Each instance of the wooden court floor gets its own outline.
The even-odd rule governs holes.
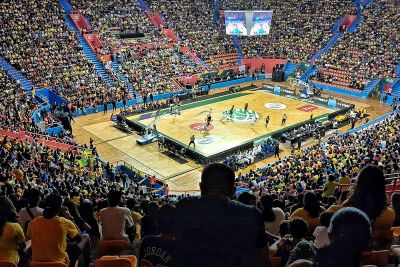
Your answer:
[[[250,141],[283,129],[285,128],[310,119],[310,115],[313,114],[314,118],[334,112],[335,110],[289,98],[278,96],[267,92],[255,91],[245,91],[237,93],[231,94],[189,104],[182,106],[182,110],[181,115],[165,115],[156,121],[157,130],[161,133],[184,144],[188,144],[191,136],[195,134],[196,142],[196,146],[195,150],[206,156],[216,154]],[[234,121],[221,120],[223,112],[228,112],[231,108],[234,104],[238,116],[243,115]],[[203,125],[210,109],[213,119],[211,124],[212,130],[205,132]],[[147,126],[155,121],[154,117],[142,120],[138,121]],[[287,120],[285,125],[281,127],[282,116],[287,113]],[[265,117],[270,116],[270,121],[267,127],[265,125]],[[135,115],[127,119],[138,120],[141,115]],[[247,113],[243,111],[245,103],[249,104]]]
[[[136,134],[126,134],[113,127],[110,120],[111,112],[106,114],[100,113],[75,118],[73,125],[73,131],[76,141],[80,143],[89,143],[89,138],[93,138],[99,154],[104,161],[115,162],[121,159],[147,174],[155,174],[158,178],[166,181],[169,185],[171,193],[190,193],[199,189],[199,183],[202,166],[190,160],[183,164],[161,153],[158,149],[157,143],[144,146],[137,145],[136,140],[140,137]],[[215,132],[211,131],[209,135],[220,134],[223,138],[223,143],[235,142],[235,136],[239,136],[242,141],[249,135],[254,136],[259,136],[280,128],[282,111],[271,111],[264,107],[265,102],[279,102],[288,106],[286,110],[288,114],[287,126],[301,120],[309,119],[309,114],[295,109],[305,103],[292,102],[288,99],[273,95],[267,100],[258,95],[264,93],[254,93],[243,98],[232,98],[225,103],[212,106],[215,126]],[[197,110],[183,110],[181,119],[178,115],[172,128],[167,122],[173,118],[166,117],[164,122],[157,124],[158,130],[163,129],[163,125],[187,144],[192,130],[188,127],[193,121],[204,122],[205,114],[190,118],[189,114],[195,115],[207,108],[201,107],[196,107]],[[253,109],[260,113],[261,118],[255,125],[253,129],[248,123],[241,124],[231,122],[225,123],[219,123],[220,115],[223,111],[230,109],[232,104],[242,109],[244,105],[245,101],[249,101],[249,109]],[[375,99],[356,99],[337,94],[335,97],[354,104],[358,107],[365,107],[370,115],[370,119],[379,117],[392,109]],[[245,172],[262,166],[275,160],[270,157],[240,171]],[[315,118],[319,114],[331,112],[320,107],[313,112]],[[263,121],[264,117],[268,114],[271,118],[270,124],[266,130]],[[181,131],[176,130],[176,122],[180,122]],[[280,156],[288,155],[290,151],[285,149]],[[264,82],[256,82],[255,85],[260,85]],[[194,132],[198,136],[202,137],[199,132]],[[232,130],[241,131],[233,134]],[[223,88],[219,91],[228,90]]]

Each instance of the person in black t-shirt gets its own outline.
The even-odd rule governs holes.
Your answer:
[[[224,164],[214,163],[206,167],[202,173],[200,186],[201,192],[201,199],[183,199],[177,204],[176,215],[176,230],[177,250],[179,254],[177,266],[184,267],[249,267],[268,266],[268,249],[264,225],[260,212],[253,206],[248,206],[232,200],[235,192],[235,175],[232,169]]]
[[[139,267],[143,267],[162,266],[169,267],[176,266],[176,245],[175,238],[173,232],[173,219],[175,208],[176,207],[170,204],[166,204],[160,208],[157,214],[157,225],[160,231],[160,235],[149,235],[143,238],[140,246],[139,257]]]

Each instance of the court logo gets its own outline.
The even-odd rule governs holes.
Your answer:
[[[196,145],[202,146],[203,145],[207,145],[212,143],[215,142],[215,138],[210,136],[206,137],[202,137],[195,140]]]
[[[253,110],[235,109],[232,112],[229,110],[223,112],[222,117],[235,122],[252,122],[260,118],[259,114],[255,111]]]
[[[297,108],[299,110],[305,112],[310,112],[315,110],[319,108],[318,107],[311,105],[307,105]]]
[[[197,131],[204,131],[205,125],[205,123],[194,123],[189,126],[190,128],[191,129]],[[213,125],[209,125],[207,129],[209,131],[213,130],[214,128],[214,126]]]
[[[280,103],[267,103],[263,106],[265,106],[265,108],[275,110],[282,110],[287,108],[288,107],[284,104]]]

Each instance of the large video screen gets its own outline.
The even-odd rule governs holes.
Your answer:
[[[224,11],[225,18],[226,34],[230,35],[247,36],[253,36],[268,35],[270,31],[272,20],[272,11]]]

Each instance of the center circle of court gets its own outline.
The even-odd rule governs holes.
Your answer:
[[[204,123],[194,123],[189,126],[190,128],[191,129],[197,131],[203,131],[206,124]],[[214,129],[214,126],[213,125],[209,125],[207,129],[207,131],[210,131]]]
[[[288,107],[284,104],[280,103],[265,103],[265,108],[275,110],[282,110],[287,108]]]
[[[256,111],[252,110],[238,109],[234,109],[232,113],[231,112],[230,110],[224,111],[223,113],[223,117],[232,120],[236,122],[250,122],[256,120],[260,117],[258,113]]]

